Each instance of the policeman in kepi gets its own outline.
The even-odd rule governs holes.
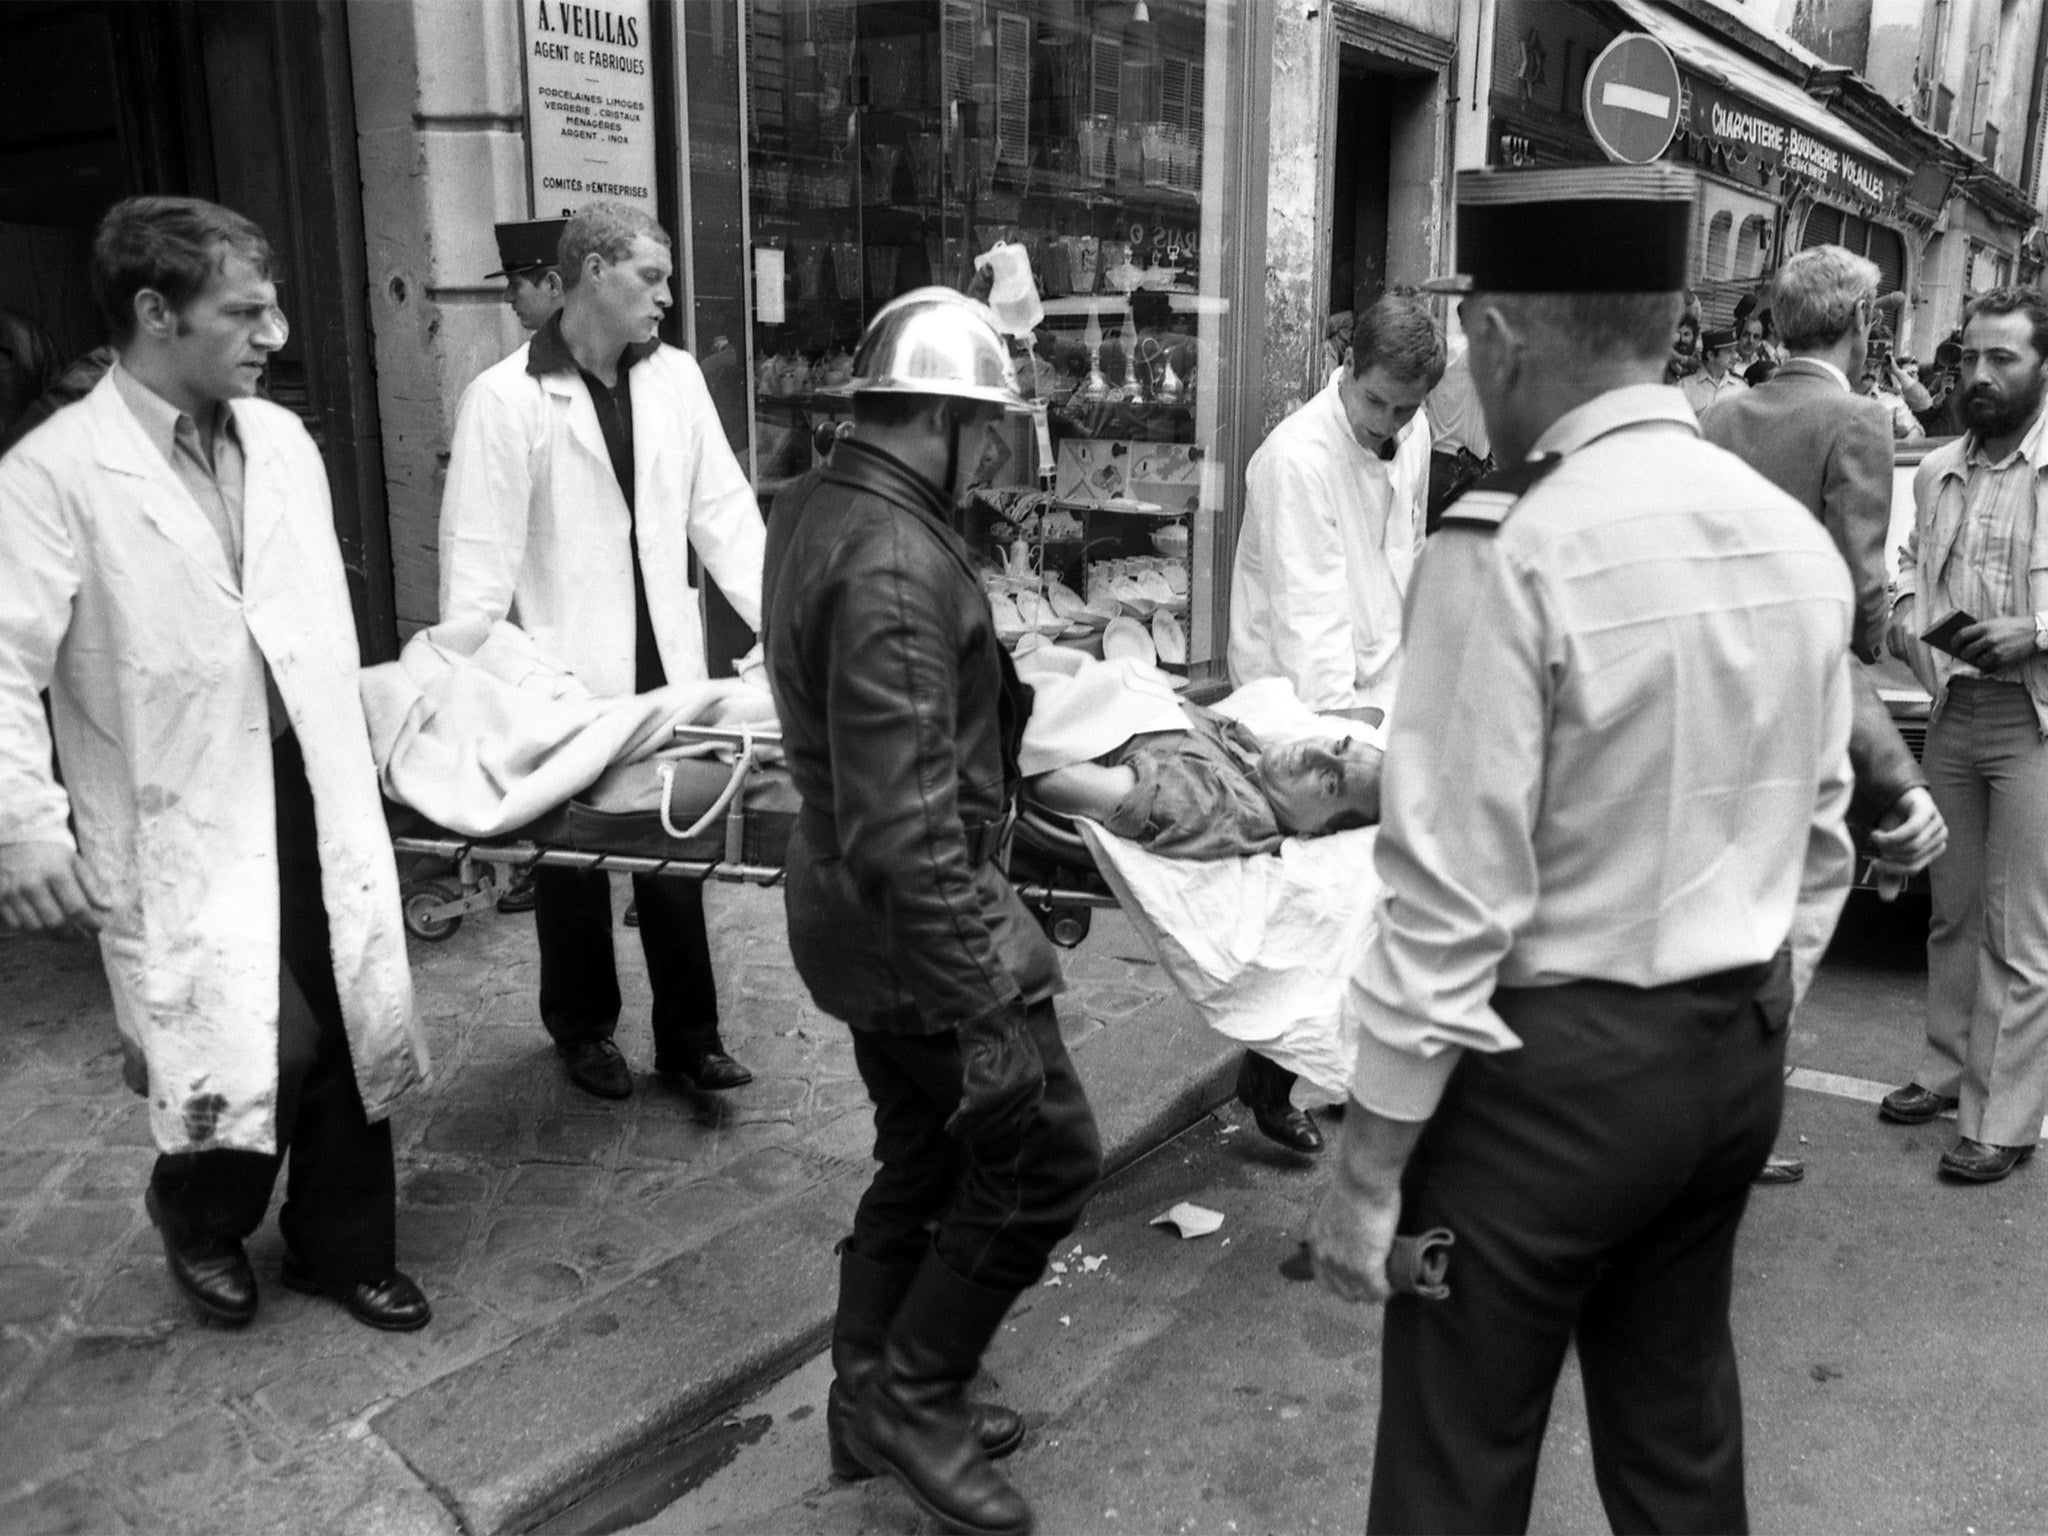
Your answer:
[[[996,864],[1019,779],[1016,750],[1030,701],[995,633],[991,612],[953,515],[1004,410],[1020,406],[1004,344],[984,306],[944,288],[906,293],[876,314],[855,361],[853,430],[828,463],[784,489],[770,511],[763,589],[764,637],[788,766],[803,803],[787,856],[786,904],[791,955],[818,1005],[851,1026],[857,1067],[875,1108],[877,1170],[843,1243],[827,1422],[833,1471],[848,1478],[889,1472],[947,1528],[992,1534],[1029,1531],[1031,1509],[989,1461],[1017,1448],[1025,1431],[1014,1412],[965,1399],[983,1352],[1020,1292],[1038,1281],[1052,1247],[1072,1230],[1101,1172],[1096,1122],[1058,1030],[1052,999],[1063,983],[1053,950]]]
[[[1581,1361],[1597,1485],[1615,1530],[1747,1530],[1740,1396],[1729,1314],[1735,1233],[1780,1121],[1786,1019],[1847,891],[1852,584],[1825,530],[1802,507],[1734,457],[1703,442],[1682,393],[1659,383],[1679,305],[1696,190],[1691,172],[1661,165],[1460,174],[1457,200],[1472,373],[1501,473],[1452,504],[1421,558],[1410,599],[1407,667],[1392,712],[1376,864],[1385,886],[1376,935],[1351,986],[1360,1050],[1337,1175],[1310,1231],[1319,1278],[1346,1299],[1387,1301],[1384,1264],[1394,1234],[1452,1230],[1448,1301],[1397,1295],[1387,1305],[1370,1531],[1524,1530],[1549,1404],[1568,1345]]]
[[[494,231],[502,265],[500,270],[486,275],[487,279],[506,278],[505,298],[525,332],[537,332],[564,304],[564,290],[557,262],[561,235],[568,221],[564,217],[494,224]]]

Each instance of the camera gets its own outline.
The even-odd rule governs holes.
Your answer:
[[[1960,366],[1962,351],[1960,343],[1951,339],[1942,342],[1937,348],[1935,354],[1935,362],[1938,367],[1944,369],[1954,369]]]

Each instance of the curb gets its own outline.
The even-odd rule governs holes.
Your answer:
[[[707,1426],[825,1345],[837,1289],[833,1245],[843,1234],[869,1169],[812,1158],[813,1183],[695,1249],[672,1257],[493,1353],[428,1384],[373,1416],[369,1426],[442,1502],[468,1534],[526,1531],[571,1511],[574,1505]],[[1197,1122],[1231,1095],[1240,1047],[1186,1018],[1176,1006],[1091,1035],[1074,1052],[1098,1116],[1107,1173],[1126,1167]]]

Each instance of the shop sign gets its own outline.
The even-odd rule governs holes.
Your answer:
[[[526,119],[532,205],[536,217],[559,217],[596,198],[616,199],[656,210],[655,137],[649,0],[607,0],[602,4],[581,4],[560,0],[523,0]]]
[[[1799,178],[1812,185],[1822,200],[1879,207],[1891,204],[1904,191],[1905,182],[1897,174],[1865,158],[1774,117],[1762,109],[1695,77],[1689,79],[1690,131],[1705,144],[1725,149],[1738,158],[1752,156],[1764,166]]]

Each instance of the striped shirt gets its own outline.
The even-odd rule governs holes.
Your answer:
[[[1974,433],[1969,437],[1961,466],[1942,478],[1960,477],[1964,480],[1962,518],[1950,557],[1938,574],[1929,622],[1958,608],[1979,620],[2003,617],[2031,618],[2035,610],[2030,575],[2033,566],[2036,470],[2034,460],[2048,413],[2043,414],[2013,451],[1994,463],[1986,454]],[[1952,669],[1957,675],[1979,677],[1985,674],[1959,660]],[[1997,675],[1996,681],[2024,684],[2020,668]]]

